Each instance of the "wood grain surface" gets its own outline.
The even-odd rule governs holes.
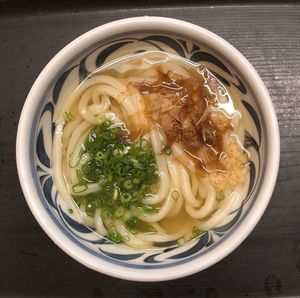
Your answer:
[[[240,297],[300,297],[300,5],[293,3],[285,4],[255,3],[251,1],[249,5],[242,5],[238,3],[210,5],[206,2],[183,4],[176,2],[175,6],[169,1],[164,5],[150,5],[146,8],[141,8],[131,5],[129,10],[124,4],[121,8],[116,4],[113,8],[97,6],[72,9],[66,5],[51,10],[51,4],[32,8],[14,3],[15,10],[10,8],[10,3],[0,2],[0,201],[0,297],[47,297],[51,296],[86,297]],[[18,180],[15,161],[15,139],[18,119],[27,94],[36,77],[49,60],[64,46],[76,37],[90,29],[107,22],[121,18],[140,15],[152,15],[174,17],[195,23],[215,32],[230,42],[244,54],[258,71],[269,90],[277,113],[281,136],[281,161],[278,179],[272,199],[261,221],[243,244],[226,258],[209,269],[189,277],[170,282],[147,284],[117,280],[92,271],[82,266],[60,250],[43,232],[33,217],[24,199]]]

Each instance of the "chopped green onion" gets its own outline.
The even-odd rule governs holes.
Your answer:
[[[74,115],[70,112],[69,111],[65,111],[63,114],[63,119],[64,117],[65,122],[69,122],[75,120],[75,119]]]
[[[216,194],[216,200],[219,202],[224,200],[225,196],[224,192],[222,191],[218,191]]]
[[[104,159],[104,155],[103,152],[99,151],[96,153],[95,161],[96,160],[100,161]]]
[[[192,237],[193,239],[198,237],[204,233],[202,230],[201,230],[196,226],[194,226],[192,230]]]
[[[83,177],[82,174],[82,172],[78,169],[76,169],[76,173],[78,180],[80,184],[86,184],[86,182]]]
[[[132,210],[132,212],[134,216],[138,216],[142,215],[143,211],[141,207],[134,207]]]
[[[85,209],[85,213],[90,217],[94,217],[95,213],[95,203],[92,202],[92,203],[87,204]]]
[[[87,184],[84,184],[78,183],[72,186],[72,191],[75,195],[75,193],[78,194],[83,192],[87,190],[88,188]]]
[[[129,193],[125,193],[121,195],[120,199],[122,203],[128,203],[131,199],[132,197]]]
[[[185,244],[186,242],[187,241],[183,238],[181,238],[177,240],[177,244],[181,246]]]
[[[121,206],[117,208],[114,213],[114,217],[117,218],[121,217],[124,213],[124,211],[125,211],[123,207],[121,207]]]
[[[114,231],[113,232],[109,232],[107,236],[107,238],[111,241],[115,243],[119,243],[122,242],[122,237],[118,232]]]
[[[132,195],[132,200],[133,202],[136,201],[140,200],[141,195],[140,194],[138,191],[134,191]]]
[[[138,178],[134,178],[133,181],[134,184],[136,185],[140,184],[140,179]]]
[[[132,187],[132,181],[130,180],[126,180],[124,183],[124,184],[125,189],[129,190],[132,189],[133,185]]]
[[[122,166],[116,169],[118,170],[116,171],[117,175],[122,176],[124,176],[126,173],[126,168]]]
[[[140,221],[137,217],[133,217],[131,218],[125,222],[126,226],[131,229],[135,229],[139,227],[140,223]]]
[[[146,213],[153,213],[157,212],[157,208],[153,205],[144,205],[143,207],[143,211]]]
[[[69,166],[70,168],[74,168],[77,167],[80,161],[80,159],[79,157],[75,165],[72,165],[71,160],[73,158],[74,152],[72,152],[69,156]]]
[[[106,114],[105,113],[100,116],[95,117],[97,118],[97,122],[99,126],[100,125],[103,124],[106,120]]]
[[[120,150],[118,149],[116,149],[113,151],[113,155],[116,156],[120,154]]]
[[[107,174],[107,180],[110,182],[112,182],[113,177],[112,174]]]
[[[118,188],[116,188],[114,189],[113,200],[116,200],[118,197]]]
[[[153,195],[152,188],[154,185],[156,192],[159,185],[159,175],[155,161],[155,156],[150,141],[143,139],[133,142],[130,141],[129,134],[125,127],[118,124],[114,124],[106,117],[100,117],[99,125],[92,128],[82,146],[76,172],[78,183],[72,186],[74,200],[80,206],[84,206],[86,213],[90,216],[94,216],[96,208],[101,208],[101,213],[104,220],[113,223],[116,218],[121,218],[126,223],[135,217],[137,218],[144,213],[153,213],[158,211],[157,207],[150,205],[145,205],[141,202],[149,195]],[[91,183],[98,183],[101,189],[96,192],[85,194],[79,194],[87,190]],[[129,232],[135,231],[139,225],[139,219],[135,224],[131,223],[132,228]],[[110,234],[109,237],[115,242],[124,240],[116,239],[117,234]],[[88,158],[81,159],[81,156],[87,156]],[[113,232],[116,232],[115,227]]]
[[[140,146],[143,150],[145,148],[149,145],[149,141],[145,139],[141,139],[140,142]]]
[[[73,209],[69,208],[68,207],[68,211],[71,215],[73,213]]]
[[[105,210],[102,214],[103,218],[106,219],[110,219],[111,217],[111,213],[109,211]]]

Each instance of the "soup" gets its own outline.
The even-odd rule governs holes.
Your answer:
[[[240,207],[243,190],[249,179],[249,154],[242,146],[244,137],[243,116],[234,99],[216,77],[204,66],[176,56],[161,52],[147,52],[123,57],[97,69],[82,82],[63,102],[64,106],[57,117],[53,148],[53,176],[60,195],[68,207],[69,214],[79,222],[96,229],[97,233],[113,242],[123,244],[136,249],[168,245],[176,243],[181,245],[224,223],[234,209]]]

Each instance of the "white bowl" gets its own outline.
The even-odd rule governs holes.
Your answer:
[[[230,253],[248,236],[263,214],[271,197],[277,176],[280,151],[278,124],[270,97],[260,77],[245,57],[226,41],[211,32],[193,24],[174,19],[157,17],[138,17],[116,21],[96,28],[82,35],[62,49],[48,64],[41,73],[30,90],[23,108],[18,129],[16,151],[19,177],[26,200],[33,214],[48,236],[62,249],[73,258],[91,269],[119,278],[138,281],[160,281],[180,278],[200,271],[216,263]],[[251,153],[251,169],[248,193],[243,202],[242,206],[232,213],[231,219],[227,224],[207,232],[199,239],[181,247],[174,246],[154,251],[134,251],[108,242],[97,235],[90,229],[77,223],[68,215],[53,183],[51,169],[52,131],[52,117],[64,94],[73,88],[93,70],[104,63],[113,59],[136,51],[158,49],[174,53],[204,64],[226,85],[239,95],[239,99],[250,119],[247,136],[244,144]]]

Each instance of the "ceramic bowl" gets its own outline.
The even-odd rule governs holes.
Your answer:
[[[77,261],[96,271],[119,278],[138,281],[159,281],[180,278],[200,271],[216,263],[230,253],[243,241],[256,225],[266,208],[271,197],[277,175],[279,160],[279,134],[277,121],[270,97],[260,77],[246,58],[231,45],[220,37],[201,27],[175,19],[156,17],[138,17],[116,21],[96,28],[80,36],[60,51],[47,65],[36,80],[28,95],[21,115],[18,129],[16,150],[19,177],[26,200],[33,214],[48,236],[63,250]],[[165,51],[204,64],[236,97],[248,120],[245,126],[245,134],[244,147],[251,153],[250,164],[250,179],[246,195],[241,206],[232,212],[227,222],[207,232],[200,238],[182,246],[173,245],[155,250],[134,250],[113,244],[97,235],[92,228],[77,223],[67,211],[53,182],[51,167],[53,128],[53,115],[67,93],[80,84],[92,71],[106,63],[121,56],[148,50],[156,50]]]

